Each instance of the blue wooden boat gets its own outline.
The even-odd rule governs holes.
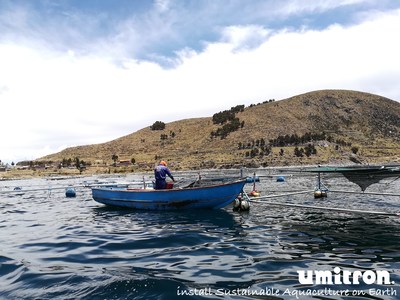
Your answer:
[[[148,210],[165,210],[188,209],[195,209],[202,208],[215,209],[222,208],[233,202],[242,191],[247,180],[237,180],[228,183],[212,184],[205,186],[196,186],[196,184],[192,184],[186,187],[161,190],[147,189],[130,189],[127,187],[106,187],[92,188],[92,193],[93,199],[97,202],[108,205]]]

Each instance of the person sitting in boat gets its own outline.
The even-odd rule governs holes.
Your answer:
[[[165,189],[167,185],[166,178],[167,175],[175,182],[174,178],[167,166],[167,163],[164,161],[160,161],[159,165],[154,169],[154,173],[156,181],[155,188],[156,189]]]

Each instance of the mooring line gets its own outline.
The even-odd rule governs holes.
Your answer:
[[[303,208],[330,211],[335,211],[351,213],[367,214],[380,215],[391,216],[395,216],[399,217],[400,213],[390,213],[386,212],[370,211],[360,210],[344,209],[340,208],[324,207],[317,206],[305,205],[286,203],[281,203],[265,201],[258,201],[258,203],[269,204],[267,205],[278,206],[290,207]],[[257,203],[257,201],[252,199],[248,201]]]
[[[377,192],[371,192],[353,191],[335,190],[329,190],[329,192],[342,193],[354,194],[369,195],[374,195],[391,196],[399,197],[400,195],[400,194],[385,193]]]
[[[20,190],[12,190],[0,191],[0,194],[15,193],[20,193],[31,192],[42,191],[59,190],[69,188],[74,188],[87,187],[84,185],[68,185],[70,186],[56,187],[50,187],[52,188],[47,187],[34,189],[25,189],[21,188]]]
[[[8,187],[10,188],[14,188],[18,187],[22,189],[14,190],[15,189],[9,190],[0,190],[0,194],[13,193],[18,193],[31,192],[40,191],[47,190],[45,191],[52,190],[57,190],[69,188],[90,188],[95,187],[114,186],[118,186],[139,185],[143,185],[143,181],[134,181],[136,182],[116,183],[100,183],[84,184],[80,184],[64,186],[43,186],[43,188],[33,188],[35,189],[30,188],[26,189],[26,188],[22,186],[18,186]],[[5,187],[0,187],[1,188],[7,188]]]
[[[249,199],[254,200],[258,200],[271,198],[282,197],[294,195],[301,194],[310,193],[315,191],[313,190],[305,190],[307,191],[302,191],[289,193],[273,195],[269,195],[257,197],[252,197]]]
[[[314,190],[304,191],[300,192],[290,193],[275,195],[270,195],[258,197],[249,197],[246,192],[244,194],[248,201],[254,203],[260,203],[275,206],[291,207],[302,208],[313,209],[317,210],[334,211],[352,213],[366,214],[379,215],[391,216],[395,216],[399,217],[400,213],[394,213],[374,211],[358,210],[349,209],[341,208],[325,207],[309,205],[296,204],[288,203],[284,203],[265,201],[258,201],[261,200],[271,198],[288,196],[293,195],[314,192]]]

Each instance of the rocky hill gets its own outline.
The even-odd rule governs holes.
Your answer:
[[[68,148],[60,152],[39,159],[36,161],[59,161],[78,158],[94,166],[109,165],[113,163],[112,157],[129,161],[134,160],[137,167],[143,169],[152,168],[159,159],[165,159],[176,169],[187,169],[250,166],[254,167],[310,164],[362,163],[400,163],[400,103],[380,96],[356,91],[338,90],[320,90],[277,101],[268,101],[232,112],[228,107],[226,113],[236,119],[216,124],[214,117],[187,119],[165,124],[165,128],[158,130],[151,129],[151,125],[138,131],[106,143]]]

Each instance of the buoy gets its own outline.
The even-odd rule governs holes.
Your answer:
[[[285,182],[285,177],[283,176],[278,176],[276,181],[279,182]]]
[[[254,197],[259,197],[261,193],[256,190],[251,191],[248,195]]]
[[[13,191],[15,192],[15,195],[20,196],[24,194],[22,187],[16,186],[18,187],[14,187]]]
[[[255,172],[253,175],[253,177],[248,177],[247,180],[248,182],[252,182],[253,183],[253,187],[252,191],[247,195],[253,197],[259,197],[260,195],[260,191],[259,193],[256,189],[256,182],[258,182],[260,181],[258,175],[257,177]]]
[[[320,198],[327,197],[327,191],[318,189],[314,191],[314,198]]]
[[[258,176],[255,176],[253,177],[250,176],[246,178],[246,183],[260,182],[260,180]]]
[[[318,172],[318,176],[317,185],[314,192],[314,198],[320,198],[327,197],[327,193],[328,189],[322,184],[321,180],[321,176],[320,172]]]
[[[66,197],[69,198],[76,197],[76,193],[74,189],[70,187],[66,189]]]
[[[241,202],[240,209],[243,211],[248,211],[250,208],[249,202],[246,200],[242,200]]]
[[[241,198],[239,195],[238,198],[236,198],[233,204],[233,210],[235,211],[239,210],[240,206]]]
[[[251,208],[250,207],[249,201],[242,199],[241,195],[240,197],[239,195],[235,200],[233,204],[233,210],[236,211],[247,211]]]

